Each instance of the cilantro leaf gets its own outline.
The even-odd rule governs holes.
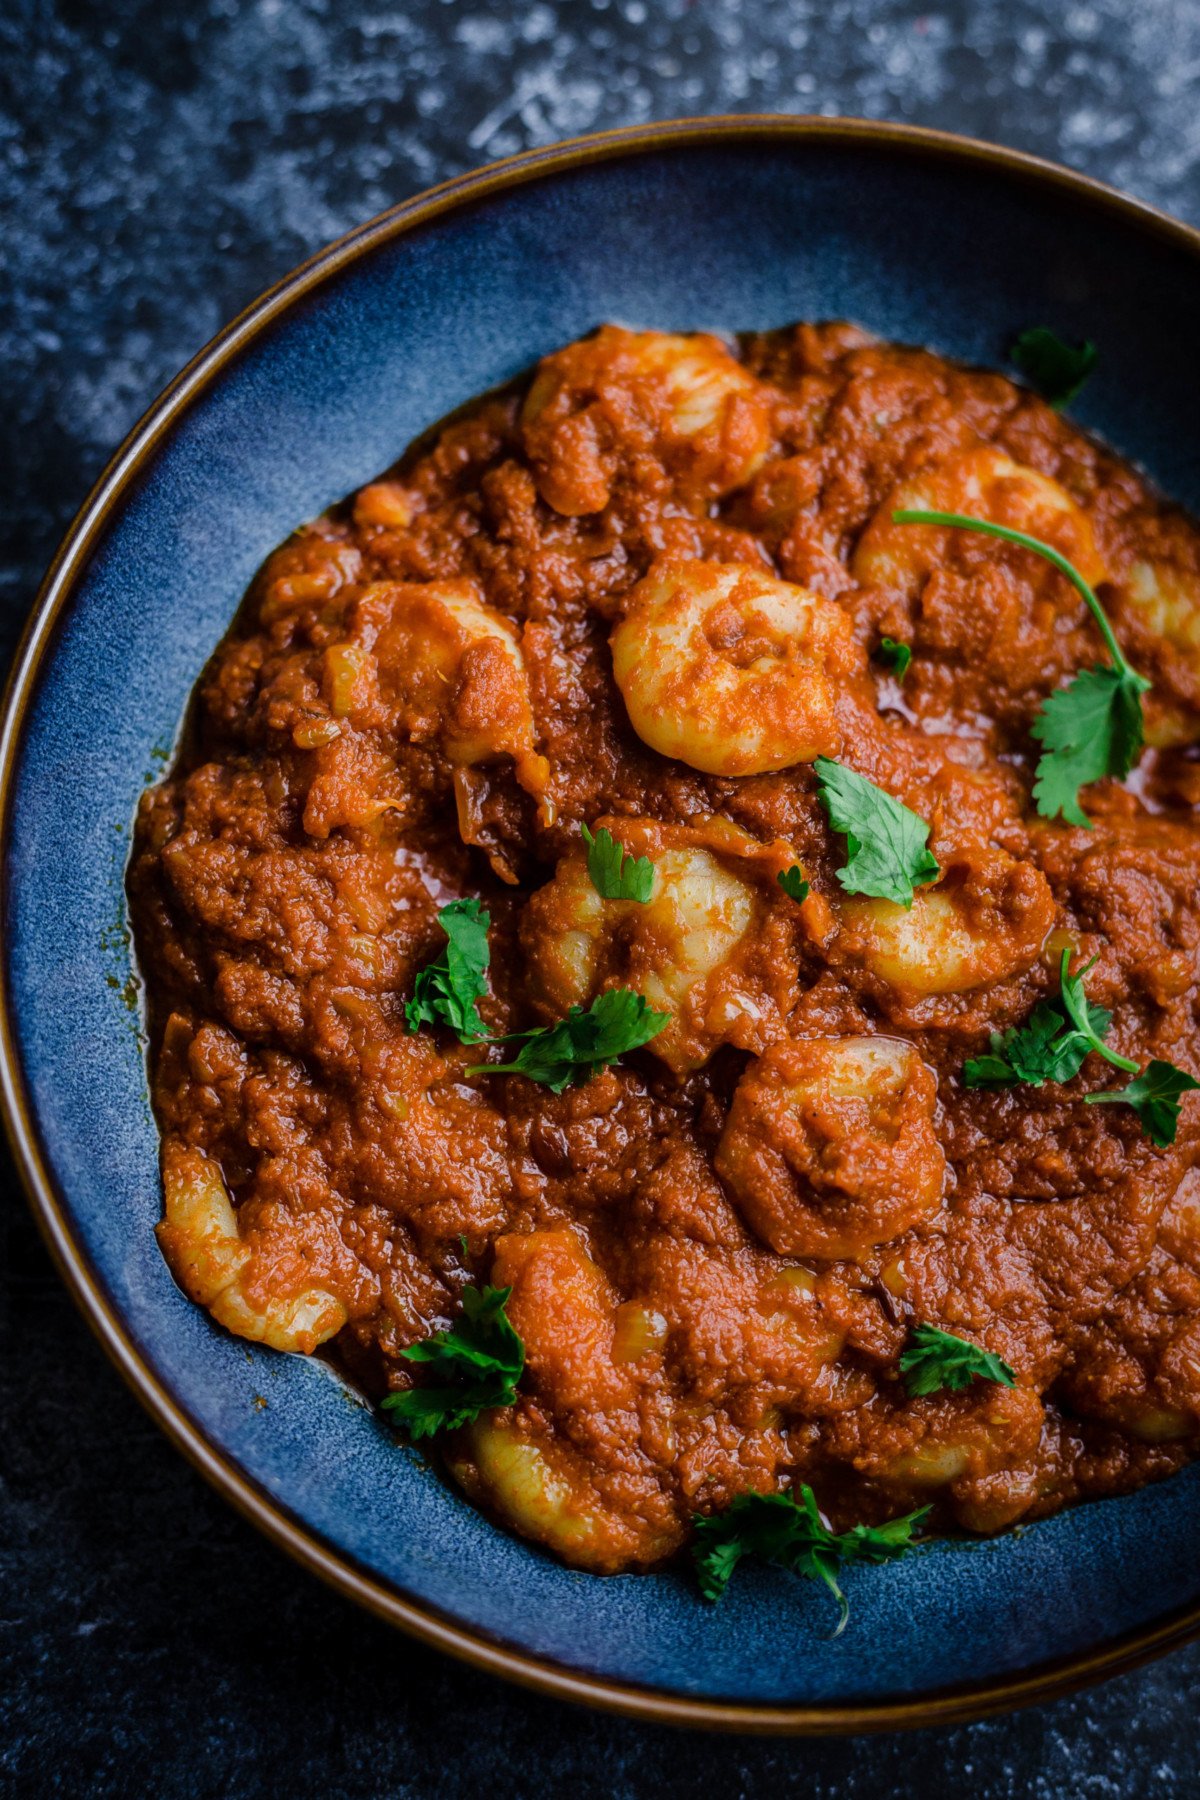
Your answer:
[[[810,892],[810,884],[803,876],[799,865],[794,864],[785,870],[779,872],[776,878],[779,886],[787,896],[798,903],[802,903]]]
[[[848,1620],[849,1606],[837,1579],[842,1560],[853,1561],[857,1552],[849,1552],[842,1538],[831,1532],[822,1519],[813,1491],[806,1483],[801,1486],[801,1499],[792,1528],[792,1542],[773,1557],[794,1573],[822,1583],[839,1607],[839,1620],[834,1635],[840,1635]]]
[[[917,1324],[912,1329],[909,1346],[900,1356],[899,1363],[909,1398],[945,1391],[955,1392],[967,1388],[977,1379],[1012,1387],[1016,1381],[1015,1372],[1003,1359],[964,1339],[927,1324]]]
[[[1107,774],[1121,779],[1130,772],[1144,739],[1141,696],[1152,685],[1129,664],[1092,587],[1068,559],[1054,547],[1018,529],[960,514],[904,509],[893,511],[892,521],[977,531],[1015,544],[1043,557],[1075,587],[1090,611],[1110,653],[1112,665],[1099,665],[1076,676],[1065,688],[1048,697],[1031,727],[1032,735],[1045,746],[1037,767],[1033,793],[1039,815],[1048,818],[1065,817],[1069,822],[1087,827],[1090,823],[1078,803],[1078,788]]]
[[[1200,1088],[1200,1082],[1168,1061],[1153,1059],[1141,1073],[1122,1090],[1085,1095],[1086,1104],[1127,1104],[1135,1110],[1146,1132],[1157,1147],[1166,1148],[1174,1144],[1180,1115],[1180,1098],[1185,1093]]]
[[[1033,793],[1038,812],[1046,818],[1062,817],[1070,823],[1086,827],[1091,824],[1078,802],[1078,789],[1107,775],[1125,777],[1133,766],[1143,741],[1141,694],[1151,685],[1132,669],[1098,665],[1075,676],[1069,684],[1048,696],[1031,727],[1031,733],[1045,748],[1040,758]]]
[[[837,1578],[842,1566],[856,1562],[879,1564],[897,1559],[913,1546],[913,1530],[929,1513],[929,1506],[879,1526],[855,1525],[843,1534],[834,1534],[822,1519],[812,1490],[806,1483],[799,1488],[799,1501],[787,1494],[740,1494],[724,1512],[695,1520],[694,1560],[701,1593],[710,1601],[719,1601],[742,1555],[752,1554],[824,1585],[839,1606],[838,1634],[844,1628],[850,1610]]]
[[[573,1081],[579,1081],[652,1039],[668,1024],[671,1014],[654,1011],[642,995],[630,989],[612,989],[601,994],[586,1008],[574,1004],[565,1018],[554,1025],[487,1041],[522,1043],[516,1057],[508,1063],[475,1065],[467,1073],[520,1073],[560,1094]]]
[[[819,798],[834,829],[847,835],[848,863],[836,872],[844,890],[890,900],[910,909],[915,887],[938,876],[939,865],[926,846],[930,827],[922,818],[857,772],[824,756],[815,761]]]
[[[1005,1053],[1005,1040],[1009,1034],[991,1033],[993,1054],[967,1060],[963,1067],[963,1081],[965,1086],[972,1089],[1012,1085],[1028,1078],[1018,1075]],[[1038,1079],[1034,1084],[1042,1085]]]
[[[504,1312],[512,1288],[464,1289],[462,1314],[454,1325],[400,1352],[405,1359],[428,1368],[434,1383],[387,1396],[381,1404],[417,1439],[445,1430],[454,1430],[475,1419],[481,1411],[513,1404],[525,1360],[524,1344]]]
[[[1088,1050],[1093,1050],[1115,1066],[1130,1072],[1137,1072],[1138,1063],[1121,1055],[1107,1046],[1104,1041],[1113,1022],[1110,1010],[1090,1004],[1084,989],[1084,979],[1098,960],[1095,956],[1074,975],[1069,974],[1070,948],[1063,950],[1060,966],[1061,1005],[1077,1031],[1087,1044]]]
[[[1095,962],[1095,957],[1074,975],[1069,974],[1071,950],[1066,948],[1060,962],[1060,998],[1054,1002],[1039,1002],[1024,1025],[991,1035],[991,1055],[966,1061],[963,1072],[964,1085],[973,1088],[1025,1083],[1039,1087],[1046,1082],[1064,1083],[1077,1075],[1087,1055],[1094,1051],[1119,1067],[1135,1071],[1138,1065],[1109,1048],[1104,1042],[1113,1020],[1109,1011],[1088,1001],[1083,981]]]
[[[719,1529],[713,1531],[708,1528],[719,1526],[726,1515],[717,1515],[713,1518],[696,1519],[697,1540],[693,1554],[698,1584],[703,1597],[713,1603],[721,1598],[737,1565],[748,1546],[739,1536],[733,1534],[722,1536]],[[730,1510],[734,1510],[738,1504],[736,1500]]]
[[[1078,1072],[1090,1046],[1080,1033],[1071,1029],[1061,1008],[1053,1003],[1040,1002],[1025,1024],[991,1036],[991,1056],[968,1060],[964,1066],[964,1084],[970,1088],[1025,1083],[1039,1087],[1048,1081],[1060,1083],[1072,1079]]]
[[[1011,359],[1042,397],[1055,409],[1063,408],[1077,395],[1092,373],[1098,360],[1097,347],[1089,339],[1076,347],[1067,343],[1048,327],[1036,325],[1021,332],[1012,346]]]
[[[581,825],[581,832],[588,849],[587,864],[589,876],[595,889],[603,898],[611,900],[628,900],[645,903],[650,899],[654,878],[654,865],[647,856],[634,858],[603,826],[594,836],[586,825]]]
[[[898,1560],[913,1546],[913,1529],[930,1513],[931,1507],[927,1505],[909,1514],[890,1520],[879,1526],[856,1524],[839,1538],[844,1561],[879,1565]]]
[[[409,1031],[416,1032],[423,1024],[450,1027],[464,1043],[484,1038],[485,1029],[475,1004],[487,991],[486,972],[491,961],[487,935],[491,917],[475,899],[453,901],[440,909],[437,917],[449,941],[441,956],[417,973],[412,996],[404,1009]]]
[[[694,1560],[701,1593],[712,1602],[720,1598],[738,1562],[744,1554],[755,1554],[764,1560],[783,1561],[791,1547],[802,1511],[788,1494],[739,1494],[724,1512],[695,1520]]]
[[[888,636],[883,636],[875,651],[875,658],[880,664],[889,669],[898,681],[903,681],[912,660],[912,650],[910,645],[895,640]]]
[[[1123,1103],[1133,1107],[1151,1140],[1160,1149],[1175,1143],[1182,1095],[1200,1087],[1198,1080],[1169,1062],[1154,1058],[1139,1074],[1139,1062],[1118,1053],[1105,1042],[1112,1023],[1111,1011],[1088,1000],[1083,982],[1096,961],[1095,957],[1074,974],[1069,973],[1071,950],[1064,949],[1060,965],[1060,997],[1058,1002],[1040,1002],[1025,1025],[991,1035],[991,1055],[966,1061],[963,1071],[964,1085],[971,1088],[1027,1083],[1040,1087],[1045,1081],[1064,1082],[1073,1078],[1092,1051],[1135,1078],[1122,1089],[1084,1095],[1086,1105]]]

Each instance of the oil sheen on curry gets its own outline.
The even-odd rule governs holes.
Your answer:
[[[1192,1097],[1200,965],[1200,529],[1027,386],[834,323],[739,339],[606,328],[551,355],[519,386],[481,399],[271,555],[201,680],[179,763],[143,800],[129,882],[150,1006],[165,1193],[161,1246],[176,1279],[225,1329],[281,1351],[328,1353],[405,1436],[431,1437],[453,1479],[493,1518],[584,1570],[645,1569],[705,1540],[787,1557],[759,1528],[767,1517],[839,1559],[885,1560],[912,1531],[989,1533],[1170,1474],[1200,1449],[1200,1097]]]

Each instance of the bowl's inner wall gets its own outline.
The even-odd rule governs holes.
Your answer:
[[[482,1520],[317,1364],[265,1353],[224,1336],[175,1289],[152,1236],[160,1201],[142,1050],[124,986],[130,972],[121,883],[137,796],[172,742],[190,690],[260,560],[291,528],[390,463],[427,424],[604,319],[662,327],[746,329],[835,316],[972,361],[998,365],[1016,329],[1040,321],[1100,345],[1100,370],[1073,410],[1179,499],[1200,511],[1198,258],[1142,224],[986,164],[900,146],[782,139],[655,151],[589,165],[473,203],[380,247],[321,286],[236,359],[188,409],[142,479],[125,494],[67,608],[33,697],[14,785],[7,873],[9,974],[29,1094],[79,1245],[152,1369],[211,1441],[312,1531],[362,1567],[472,1629],[562,1664],[688,1694],[782,1703],[877,1697],[976,1681],[1078,1652],[1200,1598],[1200,1485],[1192,1472],[1127,1500],[1081,1510],[989,1546],[935,1549],[896,1569],[850,1573],[851,1627],[830,1643],[831,1610],[809,1585],[747,1567],[718,1609],[704,1607],[684,1573],[600,1580],[564,1570]]]

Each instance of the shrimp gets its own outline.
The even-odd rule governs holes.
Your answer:
[[[745,1431],[757,1433],[777,1427],[784,1412],[813,1406],[815,1388],[820,1387],[845,1346],[846,1326],[831,1313],[822,1297],[818,1272],[799,1263],[784,1264],[744,1247],[718,1251],[710,1244],[666,1236],[652,1250],[657,1305],[668,1321],[673,1360],[692,1370],[688,1396],[702,1405],[732,1407]]]
[[[633,590],[610,637],[614,676],[636,733],[650,748],[707,773],[728,776],[754,775],[837,754],[843,743],[835,712],[839,689],[862,660],[853,642],[849,620],[836,603],[747,566],[663,558]]]
[[[847,897],[834,905],[842,925],[837,944],[838,954],[865,966],[905,1001],[973,989],[1017,974],[1033,965],[1053,924],[1056,906],[1047,880],[1037,868],[989,846],[965,845],[944,861],[938,883],[915,894],[910,909],[878,898]]]
[[[1058,548],[1093,586],[1107,575],[1087,513],[1059,483],[989,447],[977,447],[917,474],[896,487],[862,533],[851,560],[851,572],[860,584],[897,589],[913,600],[935,569],[962,567],[960,559],[973,553],[964,533],[940,527],[894,524],[891,514],[898,509],[963,513],[1021,530]],[[1062,579],[1045,560],[988,538],[988,558],[1020,558],[1023,575],[1043,594]]]
[[[684,1533],[678,1523],[661,1517],[652,1525],[634,1511],[626,1512],[618,1500],[606,1501],[593,1478],[588,1458],[544,1428],[538,1429],[526,1413],[517,1418],[488,1412],[468,1426],[447,1458],[450,1472],[474,1501],[493,1510],[507,1527],[544,1546],[573,1566],[604,1574],[659,1561],[677,1546]]]
[[[511,621],[486,604],[473,581],[446,579],[426,583],[385,581],[368,584],[352,606],[349,634],[325,648],[321,669],[322,714],[309,708],[292,733],[296,747],[316,753],[304,811],[305,831],[317,838],[345,825],[378,834],[385,815],[403,813],[411,802],[396,774],[396,741],[436,745],[450,768],[464,841],[479,842],[472,812],[473,793],[488,780],[478,767],[510,758],[517,781],[543,805],[550,764],[536,749],[528,673],[517,631]],[[493,865],[505,880],[516,880],[500,852],[489,851]]]
[[[509,1527],[546,1546],[573,1565],[603,1572],[657,1560],[676,1546],[683,1532],[653,1468],[631,1466],[627,1445],[612,1465],[612,1443],[621,1444],[636,1403],[639,1381],[630,1358],[616,1356],[617,1299],[575,1229],[564,1227],[499,1238],[492,1280],[512,1288],[508,1312],[526,1347],[528,1392],[513,1409],[484,1413],[460,1435],[448,1458],[451,1471],[471,1496],[492,1508]],[[572,1429],[595,1441],[574,1444]]]
[[[1146,741],[1158,748],[1193,744],[1200,735],[1200,567],[1193,543],[1181,533],[1177,545],[1168,546],[1168,554],[1133,561],[1123,581],[1117,584],[1118,618],[1132,622],[1137,630],[1155,640],[1163,673],[1179,699],[1159,690],[1150,698],[1147,710]]]
[[[1148,630],[1166,641],[1200,674],[1200,575],[1178,563],[1161,559],[1156,561],[1139,560],[1133,563],[1120,590],[1124,605],[1138,615]]]
[[[753,1229],[779,1255],[853,1259],[903,1233],[941,1208],[946,1179],[946,1157],[934,1128],[937,1081],[910,1043],[883,1036],[776,1041],[745,1073],[736,1091],[713,1164]]]
[[[380,694],[387,706],[398,709],[413,738],[437,736],[450,763],[467,768],[510,756],[520,785],[537,796],[543,792],[550,772],[546,759],[536,752],[528,673],[516,628],[509,619],[485,603],[476,583],[462,578],[424,583],[375,582],[363,592],[355,610],[355,637],[361,652],[372,656]]]
[[[400,483],[393,480],[382,480],[360,488],[354,499],[354,521],[356,526],[364,531],[374,528],[389,530],[403,530],[411,525],[417,512],[413,494]]]
[[[297,1281],[287,1291],[260,1298],[264,1286],[278,1281],[280,1262],[264,1248],[260,1253],[240,1237],[236,1213],[218,1166],[211,1158],[170,1138],[163,1149],[165,1217],[156,1229],[161,1249],[178,1282],[194,1301],[207,1307],[214,1318],[234,1334],[279,1350],[308,1354],[335,1335],[347,1321],[348,1310],[338,1298],[314,1283]]]
[[[1119,1316],[1099,1319],[1089,1330],[1062,1382],[1069,1405],[1081,1414],[1115,1425],[1147,1445],[1165,1445],[1200,1439],[1200,1170],[1189,1170],[1164,1210],[1149,1263],[1124,1292]]]
[[[771,440],[770,392],[734,358],[720,340],[706,334],[686,336],[606,326],[592,337],[566,347],[543,361],[526,397],[522,415],[525,443],[543,499],[565,517],[601,512],[609,502],[622,459],[650,447],[699,500],[718,498],[747,482],[766,459]]]
[[[977,1383],[963,1393],[938,1395],[916,1400],[897,1410],[870,1446],[860,1446],[854,1461],[857,1471],[913,1499],[931,1498],[933,1490],[948,1489],[951,1512],[965,1528],[984,1533],[1002,1529],[1027,1510],[1037,1497],[1035,1489],[1020,1479],[1022,1466],[1036,1455],[1045,1422],[1045,1409],[1037,1394],[1028,1387]],[[1000,1492],[993,1492],[991,1477],[1002,1470],[1006,1478]]]
[[[612,985],[632,987],[673,1021],[646,1047],[678,1073],[700,1066],[723,1041],[758,1049],[763,1028],[785,1008],[786,955],[769,928],[770,915],[796,909],[782,899],[774,878],[795,859],[787,845],[765,846],[724,820],[689,827],[660,825],[648,820],[609,819],[606,823],[631,854],[648,854],[655,867],[649,902],[603,900],[592,884],[582,846],[562,859],[554,878],[528,901],[520,932],[534,990],[555,1017]]]

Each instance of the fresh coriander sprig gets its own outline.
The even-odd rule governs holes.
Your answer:
[[[400,1352],[406,1360],[427,1367],[433,1383],[391,1395],[380,1404],[417,1439],[457,1428],[475,1419],[482,1411],[514,1404],[525,1361],[524,1344],[504,1311],[512,1288],[464,1289],[462,1314],[454,1325]]]
[[[881,639],[874,653],[875,660],[890,671],[898,682],[902,682],[912,661],[912,649],[909,644],[895,640],[885,635]]]
[[[812,1489],[806,1484],[800,1487],[800,1501],[783,1494],[742,1494],[724,1512],[695,1520],[696,1538],[692,1551],[702,1596],[711,1602],[719,1601],[740,1559],[748,1553],[779,1564],[793,1573],[821,1582],[839,1605],[839,1621],[835,1636],[845,1628],[850,1608],[836,1577],[843,1566],[857,1562],[882,1563],[896,1560],[914,1546],[914,1530],[930,1512],[928,1506],[880,1526],[855,1525],[843,1534],[834,1534],[823,1521]]]
[[[629,989],[612,989],[601,994],[586,1007],[573,1005],[564,1019],[553,1025],[488,1040],[494,1043],[520,1042],[521,1048],[510,1062],[476,1065],[466,1070],[467,1074],[519,1073],[557,1093],[618,1059],[623,1054],[650,1041],[668,1024],[671,1014],[654,1011],[642,995]]]
[[[1125,1089],[1085,1095],[1085,1104],[1125,1104],[1133,1108],[1151,1141],[1159,1148],[1169,1147],[1175,1142],[1180,1116],[1180,1100],[1183,1094],[1200,1088],[1200,1082],[1168,1061],[1154,1059]]]
[[[1040,1002],[1024,1025],[991,1035],[991,1055],[966,1061],[963,1072],[964,1085],[970,1088],[1069,1081],[1077,1075],[1087,1055],[1093,1052],[1135,1078],[1123,1089],[1083,1096],[1086,1104],[1125,1104],[1133,1108],[1152,1142],[1161,1149],[1174,1144],[1180,1116],[1180,1101],[1183,1095],[1200,1087],[1200,1082],[1168,1061],[1154,1059],[1142,1071],[1138,1062],[1115,1051],[1105,1042],[1113,1020],[1110,1011],[1089,1001],[1083,982],[1095,963],[1095,957],[1073,975],[1069,973],[1071,950],[1066,948],[1060,962],[1060,996],[1057,1002]]]
[[[475,899],[453,901],[440,909],[437,917],[449,941],[441,956],[417,973],[412,996],[404,1009],[409,1031],[417,1031],[422,1025],[445,1026],[453,1030],[463,1042],[475,1042],[487,1035],[475,1003],[487,992],[486,972],[491,961],[487,935],[491,917]]]
[[[1044,702],[1030,730],[1044,748],[1038,762],[1033,793],[1038,812],[1045,818],[1063,817],[1070,823],[1086,827],[1091,824],[1078,802],[1079,789],[1107,775],[1123,779],[1133,766],[1144,740],[1141,696],[1152,685],[1129,664],[1092,586],[1065,556],[1054,547],[1020,530],[966,515],[945,512],[905,509],[893,511],[892,522],[979,531],[1027,549],[1049,561],[1081,594],[1100,631],[1113,662],[1081,672]]]
[[[1104,1042],[1113,1021],[1109,1011],[1088,1001],[1083,982],[1095,963],[1095,957],[1073,975],[1068,972],[1072,950],[1068,947],[1063,952],[1060,964],[1060,996],[1056,1001],[1039,1003],[1025,1024],[991,1036],[991,1056],[969,1060],[964,1066],[964,1084],[969,1087],[1001,1086],[1019,1083],[1040,1086],[1047,1082],[1063,1083],[1075,1077],[1087,1055],[1094,1050],[1118,1067],[1135,1072],[1139,1065],[1113,1051]]]
[[[1070,1026],[1060,1006],[1051,1002],[1039,1002],[1024,1025],[991,1034],[991,1054],[967,1060],[963,1072],[964,1085],[970,1088],[1007,1086],[1022,1083],[1041,1087],[1045,1082],[1063,1083],[1072,1079],[1079,1071],[1090,1046]]]
[[[1107,1045],[1105,1041],[1112,1022],[1112,1014],[1108,1009],[1092,1005],[1085,992],[1084,980],[1099,958],[1094,957],[1073,975],[1069,973],[1070,947],[1064,949],[1060,963],[1060,984],[1062,1005],[1075,1030],[1086,1046],[1085,1052],[1094,1051],[1114,1066],[1128,1072],[1136,1072],[1140,1066],[1137,1061],[1123,1056]]]
[[[1122,667],[1096,666],[1079,674],[1065,687],[1048,696],[1031,727],[1031,733],[1044,747],[1037,769],[1033,796],[1039,813],[1046,818],[1062,817],[1069,823],[1090,828],[1091,822],[1079,803],[1079,789],[1109,774],[1122,780],[1134,765],[1145,738],[1141,696],[1152,685],[1122,660]]]
[[[1012,360],[1042,397],[1056,410],[1066,406],[1078,393],[1091,375],[1098,361],[1097,347],[1090,339],[1077,346],[1068,344],[1051,329],[1044,326],[1033,326],[1021,332],[1013,343],[1011,353]]]
[[[778,885],[787,896],[797,903],[802,903],[807,897],[810,891],[810,884],[804,877],[799,865],[793,864],[788,868],[779,872],[776,877]]]
[[[912,908],[915,887],[933,880],[941,871],[927,844],[930,828],[927,822],[855,770],[822,756],[814,762],[819,798],[833,828],[847,836],[848,863],[836,872],[844,891],[892,900],[905,908]]]
[[[1014,1370],[1000,1357],[969,1341],[922,1322],[913,1327],[908,1346],[900,1356],[899,1363],[909,1398],[944,1391],[956,1392],[967,1388],[977,1379],[1012,1387],[1017,1382]]]
[[[654,880],[654,865],[648,857],[633,857],[603,826],[594,836],[585,823],[580,829],[588,851],[587,860],[588,873],[593,885],[602,898],[610,900],[627,900],[645,904],[650,899]]]

